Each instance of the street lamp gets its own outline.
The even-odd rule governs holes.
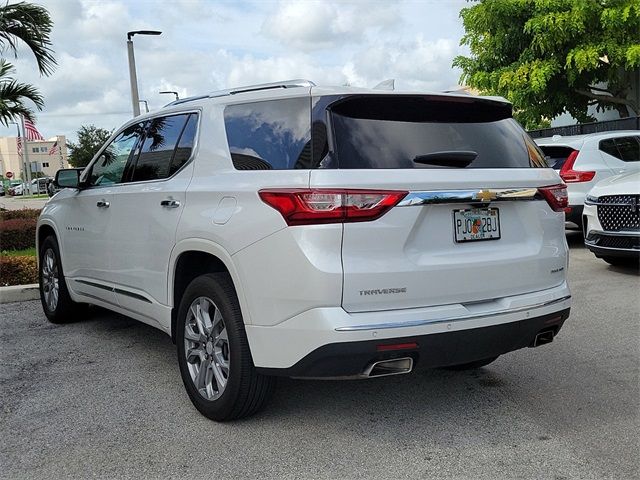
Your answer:
[[[179,98],[178,92],[174,91],[160,91],[159,94],[173,94],[175,95],[175,99],[176,101],[180,99]]]
[[[127,45],[129,65],[130,80],[133,112],[134,116],[140,115],[140,111],[138,89],[133,44],[132,38],[137,34],[142,35],[159,35],[163,32],[158,31],[144,30],[138,31],[131,31],[127,33]]]
[[[146,112],[146,113],[150,113],[149,112],[148,102],[145,100],[139,100],[139,103],[143,103],[145,104]]]

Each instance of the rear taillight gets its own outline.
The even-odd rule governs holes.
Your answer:
[[[300,225],[338,223],[371,221],[379,218],[409,193],[405,191],[334,189],[269,189],[258,191],[260,198],[267,204],[280,212],[289,226]]]
[[[587,182],[592,180],[597,172],[593,171],[584,171],[574,170],[574,165],[579,153],[580,152],[574,149],[567,158],[559,172],[559,174],[563,181],[567,183],[572,183]]]
[[[538,188],[538,191],[545,199],[549,205],[554,211],[561,212],[561,211],[568,212],[571,210],[568,206],[568,194],[566,185],[560,184],[561,185],[556,185]]]

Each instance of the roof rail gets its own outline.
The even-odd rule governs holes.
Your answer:
[[[303,87],[311,87],[315,86],[315,83],[309,80],[301,79],[294,79],[292,80],[288,80],[276,82],[252,85],[223,90],[212,92],[206,95],[195,96],[177,100],[166,105],[169,106],[181,104],[205,98],[213,98],[257,91],[275,89],[283,89]]]

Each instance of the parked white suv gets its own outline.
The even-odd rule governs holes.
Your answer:
[[[558,171],[561,178],[567,184],[569,200],[569,209],[567,213],[567,221],[576,225],[579,229],[583,230],[582,217],[586,194],[599,182],[611,176],[627,173],[640,172],[640,131],[634,130],[614,131],[572,136],[557,136],[535,139],[535,140],[547,157],[551,166]]]
[[[415,366],[473,368],[488,364],[503,353],[552,341],[569,314],[570,292],[566,282],[567,246],[564,231],[565,187],[530,138],[511,117],[511,106],[506,101],[449,94],[406,94],[344,88],[319,88],[306,81],[290,81],[226,91],[177,101],[157,112],[132,119],[112,136],[81,175],[76,169],[59,171],[55,182],[64,189],[47,203],[38,222],[41,298],[45,313],[53,323],[73,320],[81,303],[96,304],[160,328],[176,341],[181,374],[192,403],[207,417],[218,420],[238,418],[256,412],[270,396],[276,376],[319,378],[365,378],[410,372]]]

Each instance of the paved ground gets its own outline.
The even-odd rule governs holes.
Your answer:
[[[48,200],[48,197],[44,198],[28,198],[26,199],[19,196],[10,196],[6,195],[4,196],[0,196],[0,207],[9,210],[15,210],[25,208],[30,208],[39,209],[43,208],[45,204]]]
[[[506,355],[485,369],[463,373],[436,371],[358,382],[281,381],[274,400],[265,414],[233,424],[216,424],[202,417],[191,405],[183,389],[170,339],[155,329],[103,311],[82,322],[64,326],[48,325],[36,302],[3,305],[0,315],[0,478],[155,478],[159,477],[206,478],[408,478],[543,478],[548,479],[591,478],[638,479],[640,470],[639,444],[640,278],[636,273],[610,267],[590,254],[573,237],[570,273],[575,302],[572,316],[553,344]]]

